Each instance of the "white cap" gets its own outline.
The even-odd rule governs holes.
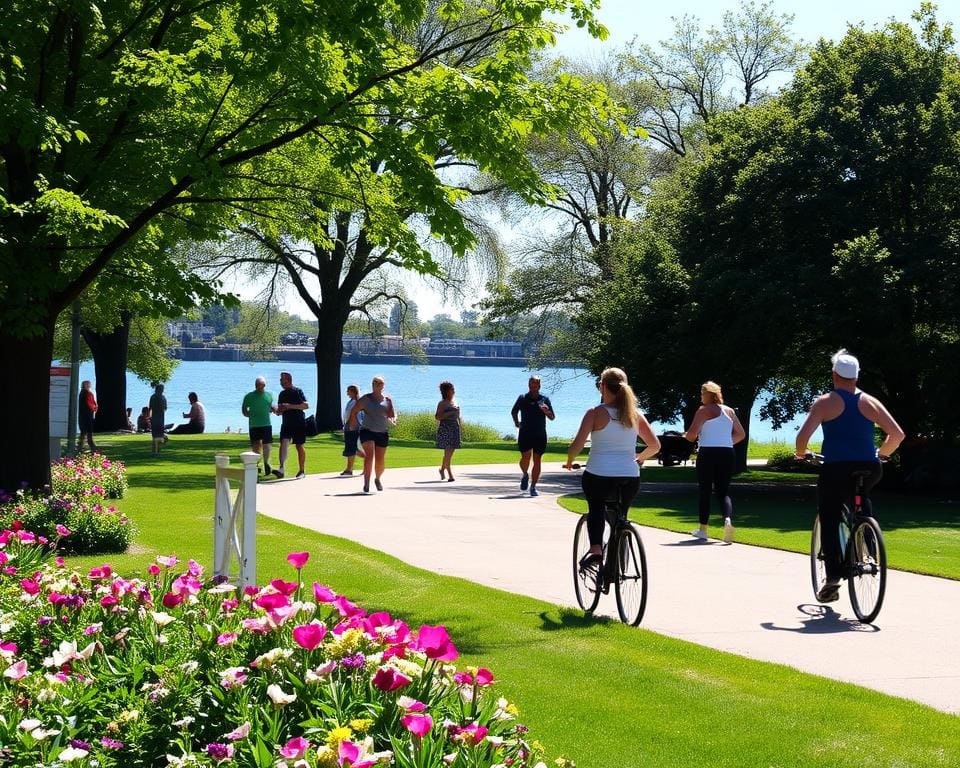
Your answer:
[[[856,357],[849,354],[846,349],[841,349],[831,357],[833,372],[842,378],[856,380],[859,374],[859,362]]]

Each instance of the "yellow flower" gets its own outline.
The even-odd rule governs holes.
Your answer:
[[[364,718],[365,719],[354,719],[349,722],[349,726],[354,732],[361,733],[366,733],[373,724],[373,720]]]
[[[339,726],[330,730],[325,741],[328,746],[332,749],[339,747],[339,744],[344,741],[351,740],[353,733],[350,727]]]
[[[353,654],[365,646],[365,635],[360,629],[348,629],[339,636],[331,640],[327,645],[330,656],[336,659],[342,658]]]
[[[320,768],[338,768],[338,760],[337,753],[327,745],[321,745],[316,752],[316,765]]]

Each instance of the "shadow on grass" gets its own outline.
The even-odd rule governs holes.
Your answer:
[[[844,632],[875,633],[881,631],[879,627],[862,623],[855,619],[844,618],[839,613],[828,606],[816,604],[802,604],[797,606],[798,610],[810,618],[801,620],[800,626],[794,627],[777,626],[772,622],[762,622],[760,626],[765,629],[773,631],[781,631],[815,635],[824,634],[832,634]]]
[[[539,614],[541,621],[541,631],[552,632],[566,630],[582,630],[597,626],[616,626],[620,623],[609,617],[598,616],[574,609],[566,608],[557,608],[551,611],[544,611]]]

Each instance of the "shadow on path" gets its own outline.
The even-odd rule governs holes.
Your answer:
[[[777,626],[772,622],[762,622],[759,626],[768,630],[794,632],[804,634],[829,634],[845,632],[854,632],[873,633],[881,631],[878,627],[862,623],[855,619],[844,618],[837,612],[828,606],[816,604],[801,604],[796,607],[800,612],[810,617],[801,621],[801,627],[789,627]]]

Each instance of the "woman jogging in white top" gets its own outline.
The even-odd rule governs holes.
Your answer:
[[[569,448],[565,469],[572,469],[573,461],[590,437],[591,448],[587,464],[581,479],[582,487],[588,503],[588,531],[591,548],[580,563],[585,567],[602,562],[602,540],[604,528],[604,505],[609,492],[616,490],[622,512],[625,513],[639,489],[639,463],[656,455],[661,444],[643,414],[638,411],[636,398],[624,372],[617,368],[605,369],[597,383],[602,398],[601,405],[586,411],[577,435]],[[637,438],[638,434],[646,446],[642,452],[637,453]]]
[[[745,432],[734,410],[723,404],[722,388],[713,381],[706,381],[701,388],[701,405],[684,437],[689,441],[699,441],[696,463],[699,488],[699,527],[690,534],[699,540],[706,540],[712,490],[720,503],[724,524],[724,540],[729,543],[733,541],[734,531],[732,523],[732,502],[729,495],[729,486],[735,467],[735,455],[733,446],[745,439]]]

